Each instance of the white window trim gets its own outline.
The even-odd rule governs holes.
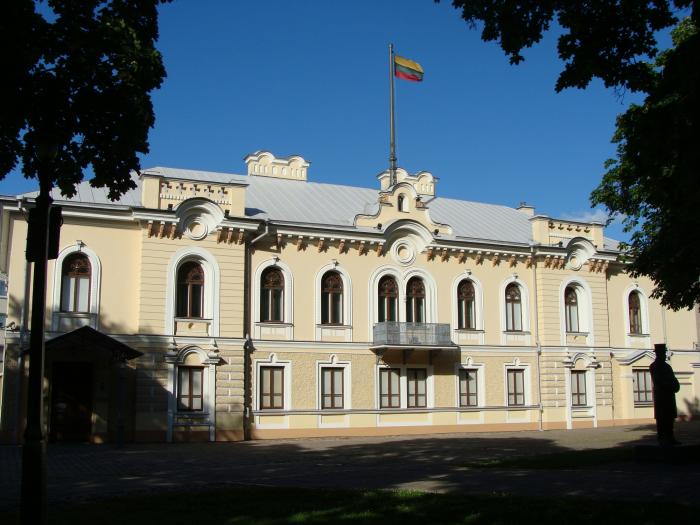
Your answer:
[[[574,287],[577,296],[578,306],[578,311],[579,333],[586,333],[586,344],[590,346],[594,345],[594,330],[593,323],[592,294],[589,284],[583,279],[576,277],[572,277],[561,282],[559,292],[560,331],[561,345],[566,347],[567,343],[567,334],[577,332],[567,332],[566,327],[566,315],[565,294],[566,288],[570,286]]]
[[[393,364],[381,363],[375,367],[375,409],[385,411],[406,410],[426,410],[434,408],[434,366],[421,364]],[[399,389],[400,406],[399,409],[391,408],[381,408],[380,369],[398,369],[400,374]],[[426,370],[426,408],[408,408],[407,403],[408,392],[407,389],[408,382],[407,373],[407,368],[420,368]]]
[[[179,350],[176,354],[166,355],[165,361],[170,367],[168,378],[168,416],[167,441],[172,443],[175,418],[179,416],[193,415],[204,418],[202,425],[209,425],[209,441],[215,441],[215,421],[216,413],[215,409],[216,389],[216,365],[219,361],[218,356],[212,357],[199,347],[190,345]],[[194,365],[185,365],[186,358],[193,353],[199,357],[201,365],[206,370],[203,374],[203,398],[202,403],[203,411],[177,411],[178,368],[182,366],[196,366]]]
[[[201,265],[204,272],[204,305],[203,320],[211,320],[208,336],[219,337],[219,308],[220,272],[218,263],[215,257],[208,251],[198,247],[186,247],[181,249],[172,256],[168,264],[167,272],[165,320],[165,333],[171,335],[175,334],[175,317],[177,285],[177,271],[182,264],[192,261],[197,262]]]
[[[284,388],[283,397],[283,407],[282,411],[288,411],[292,409],[292,378],[291,361],[285,360],[281,361],[277,359],[277,355],[273,353],[266,359],[262,359],[254,360],[255,372],[255,383],[253,405],[253,410],[264,412],[280,412],[280,409],[268,409],[262,410],[259,405],[260,393],[260,368],[266,366],[272,366],[283,367]],[[265,426],[265,428],[273,428],[271,427]]]
[[[254,276],[254,286],[252,299],[252,304],[254,324],[254,338],[259,339],[263,338],[261,329],[262,325],[272,325],[286,327],[285,336],[288,341],[293,339],[293,321],[294,307],[293,278],[291,268],[277,257],[261,262],[256,269]],[[263,271],[271,267],[276,267],[281,270],[284,278],[283,305],[283,319],[282,323],[270,323],[262,322],[260,316],[260,306],[261,278]]]
[[[314,282],[315,284],[315,297],[314,301],[315,323],[316,328],[315,333],[317,342],[322,340],[322,333],[324,329],[335,330],[341,329],[346,331],[345,336],[345,342],[352,342],[352,282],[349,273],[344,268],[335,263],[331,263],[324,266],[317,271]],[[343,308],[341,325],[321,325],[321,294],[322,277],[329,271],[335,271],[340,275],[343,285],[343,291],[342,306]]]
[[[373,336],[373,328],[375,324],[379,322],[378,317],[378,285],[381,279],[387,275],[393,276],[397,284],[398,289],[397,307],[399,310],[398,320],[401,321],[401,307],[403,304],[402,278],[400,270],[391,266],[382,266],[376,270],[370,278],[368,284],[368,300],[367,304],[368,318],[368,340],[372,340]]]
[[[578,353],[564,363],[565,369],[565,385],[566,405],[566,417],[567,429],[573,428],[573,411],[586,411],[588,416],[593,417],[593,427],[598,427],[597,416],[597,402],[595,386],[596,384],[596,369],[600,365],[589,356],[583,353]],[[573,406],[572,399],[571,373],[575,371],[584,371],[586,374],[586,407]],[[585,369],[577,368],[577,362],[581,360],[585,363]]]
[[[485,363],[474,363],[473,358],[468,356],[463,363],[455,363],[455,407],[469,409],[482,407],[486,406],[485,401],[486,390],[485,385]],[[461,407],[460,402],[460,370],[476,370],[477,374],[477,405],[475,406]]]
[[[432,276],[424,270],[416,268],[411,268],[405,272],[399,284],[400,290],[400,298],[403,297],[399,304],[399,322],[406,322],[407,286],[410,279],[414,277],[420,278],[423,282],[425,289],[425,318],[424,323],[435,323],[437,318],[437,299],[436,284]]]
[[[465,271],[456,276],[452,281],[451,292],[451,303],[453,340],[457,340],[457,332],[463,331],[467,332],[484,332],[484,328],[483,287],[480,280],[473,275],[470,271]],[[474,330],[467,330],[458,328],[459,323],[458,290],[460,283],[465,280],[471,281],[474,287],[475,295],[475,322],[476,326]],[[482,333],[480,339],[479,344],[484,344],[484,334]]]
[[[508,345],[509,336],[526,334],[526,338],[525,345],[531,345],[531,332],[529,302],[529,290],[525,283],[515,276],[512,276],[501,283],[499,291],[499,295],[501,336],[501,345]],[[506,319],[506,306],[505,293],[507,286],[514,282],[520,289],[521,298],[522,332],[509,332],[506,330],[507,326]]]
[[[325,361],[316,361],[316,383],[317,387],[316,404],[316,408],[321,411],[348,410],[352,410],[352,395],[351,372],[350,361],[338,361],[337,356],[331,355],[329,359]],[[322,408],[322,376],[321,372],[323,368],[337,368],[343,370],[343,405],[342,409],[326,409]]]
[[[58,331],[61,317],[70,317],[74,318],[87,317],[92,328],[99,329],[99,317],[101,282],[101,263],[99,258],[95,252],[82,243],[68,246],[62,249],[54,263],[53,293],[52,306],[52,331]],[[91,266],[90,299],[90,305],[89,312],[61,312],[61,300],[62,274],[63,263],[66,257],[76,253],[81,253],[87,256]]]
[[[529,363],[521,363],[519,358],[515,358],[512,363],[504,363],[503,368],[504,406],[508,409],[521,409],[532,404],[531,381],[531,367]],[[523,369],[524,395],[524,405],[508,405],[508,370]]]
[[[650,331],[648,307],[649,297],[647,293],[636,283],[627,287],[624,292],[623,299],[623,306],[624,330],[626,347],[631,348],[652,348]],[[639,293],[640,299],[640,311],[642,330],[642,334],[630,334],[629,297],[632,291]]]

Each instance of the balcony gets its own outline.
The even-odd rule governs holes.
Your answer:
[[[383,322],[373,325],[373,348],[388,347],[433,348],[453,348],[457,345],[451,341],[451,329],[449,324],[392,322]]]

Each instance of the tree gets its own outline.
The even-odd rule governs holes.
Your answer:
[[[22,474],[20,520],[21,524],[41,524],[46,522],[46,443],[43,418],[45,301],[49,221],[57,221],[58,215],[52,212],[50,192],[55,185],[67,196],[73,196],[86,168],[92,167],[95,177],[89,182],[96,187],[107,187],[109,197],[114,200],[135,185],[130,172],[139,168],[138,153],[148,153],[147,135],[155,120],[149,92],[161,85],[165,72],[160,54],[153,45],[157,37],[157,0],[50,0],[37,11],[37,2],[30,0],[13,0],[3,3],[0,13],[1,68],[4,73],[0,91],[3,108],[0,114],[0,179],[21,162],[24,177],[39,179],[40,192],[29,215],[28,255],[33,264],[29,375],[27,387],[27,420],[22,455]]]
[[[166,73],[159,53],[153,45],[158,36],[156,0],[50,0],[40,9],[46,16],[37,11],[37,2],[30,0],[3,2],[0,18],[1,69],[4,73],[0,88],[3,109],[0,113],[0,179],[21,161],[24,177],[38,178],[39,160],[48,148],[52,157],[51,186],[58,186],[63,194],[72,196],[87,167],[91,166],[95,176],[90,183],[96,187],[108,186],[110,198],[115,199],[134,186],[130,172],[139,169],[138,153],[148,153],[147,135],[155,120],[149,92],[161,85]]]
[[[557,48],[564,65],[555,86],[557,93],[566,88],[585,88],[593,78],[600,78],[607,87],[646,93],[644,104],[630,106],[617,120],[617,128],[613,140],[617,145],[617,157],[606,162],[602,183],[591,193],[591,203],[607,206],[612,218],[621,215],[625,231],[631,233],[631,241],[620,246],[631,276],[646,275],[655,283],[653,295],[672,309],[691,308],[700,301],[700,247],[693,238],[700,229],[700,192],[698,146],[698,105],[700,49],[700,7],[697,0],[650,0],[646,1],[600,0],[581,2],[574,0],[453,0],[453,5],[472,29],[481,24],[481,40],[498,42],[512,64],[523,62],[522,50],[536,44],[555,21],[562,29]],[[661,52],[657,39],[658,32],[673,27],[673,48]]]

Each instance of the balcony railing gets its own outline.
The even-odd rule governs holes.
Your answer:
[[[374,325],[373,330],[373,345],[380,345],[437,346],[455,346],[451,339],[450,324],[424,323],[392,322],[382,322]]]

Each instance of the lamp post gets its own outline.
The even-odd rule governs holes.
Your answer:
[[[29,361],[29,374],[27,390],[27,403],[25,436],[22,453],[22,477],[21,488],[20,521],[22,525],[44,525],[47,520],[47,475],[46,442],[43,401],[44,395],[44,340],[46,280],[48,253],[49,219],[52,200],[50,196],[53,178],[53,163],[58,147],[48,141],[37,147],[37,172],[41,191],[35,201],[35,207],[29,218],[27,245],[27,258],[33,263],[32,304],[31,313]]]

